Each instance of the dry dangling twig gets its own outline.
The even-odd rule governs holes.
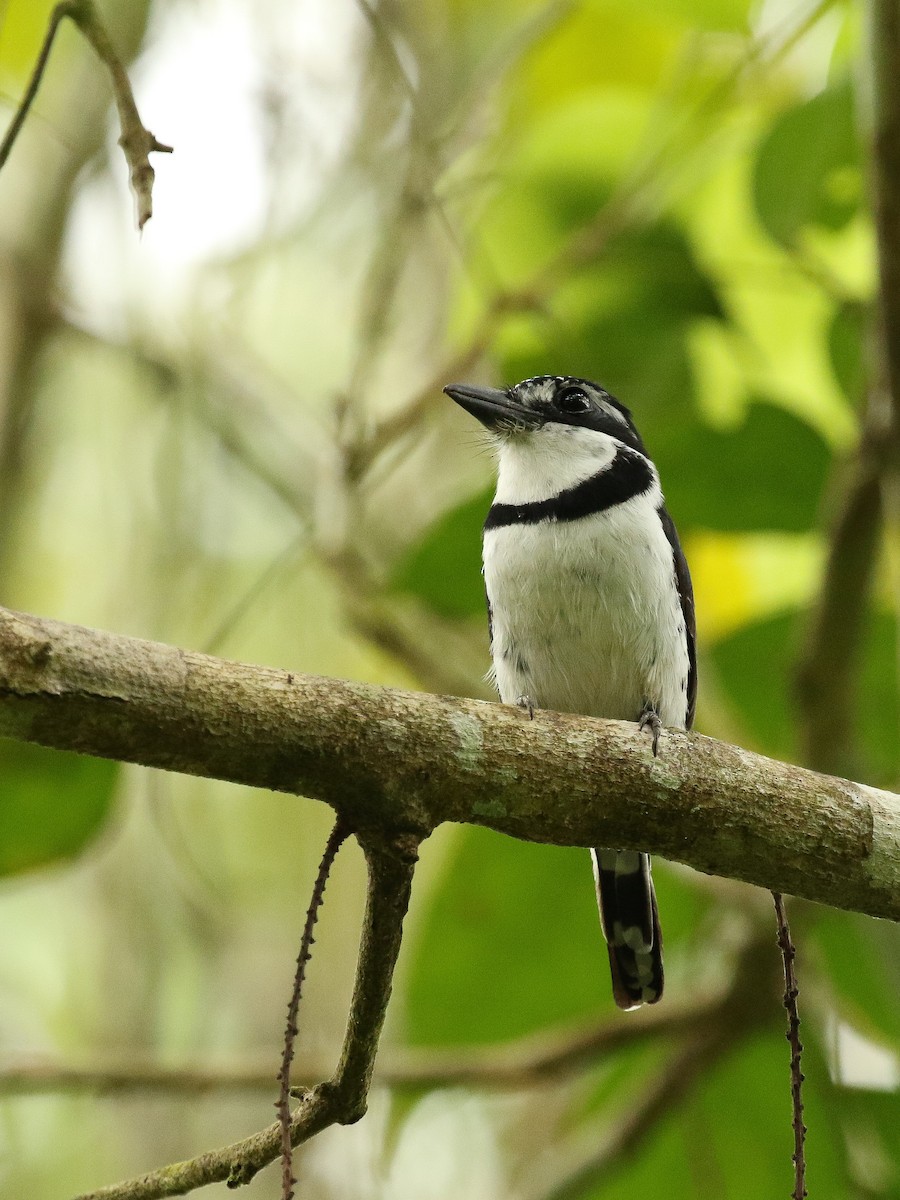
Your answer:
[[[139,115],[127,73],[91,0],[65,0],[53,8],[44,40],[28,85],[10,126],[0,146],[0,170],[6,162],[39,89],[59,26],[66,17],[75,24],[107,67],[110,73],[121,129],[119,141],[129,167],[130,182],[135,199],[137,227],[141,230],[152,215],[152,190],[155,173],[148,158],[151,152],[172,153],[173,147],[161,143],[144,126]]]
[[[366,856],[368,877],[366,911],[353,995],[340,1060],[331,1078],[307,1091],[290,1117],[289,1140],[293,1148],[334,1124],[353,1124],[365,1114],[376,1053],[391,991],[394,968],[401,945],[403,920],[407,911],[420,838],[414,833],[385,834],[372,832],[356,834]],[[249,1183],[259,1171],[279,1158],[282,1146],[282,1125],[278,1120],[265,1129],[241,1141],[80,1196],[75,1200],[159,1200],[163,1197],[182,1195],[196,1188],[224,1180],[232,1188]]]
[[[283,1200],[293,1200],[293,1188],[291,1130],[290,1098],[291,1094],[290,1068],[294,1055],[294,1044],[298,1032],[297,1019],[306,967],[311,957],[311,948],[314,942],[313,932],[329,875],[336,856],[349,831],[339,818],[335,823],[324,850],[308,908],[298,956],[292,993],[289,1004],[281,1069],[278,1076],[280,1092],[276,1107],[281,1125],[282,1183]]]
[[[799,994],[794,965],[796,950],[791,937],[782,894],[778,892],[772,892],[778,924],[778,945],[782,952],[785,986],[783,1001],[788,1019],[787,1039],[791,1047],[791,1091],[793,1115],[794,1151],[792,1158],[794,1165],[794,1187],[791,1200],[803,1200],[807,1195],[805,1183],[805,1135],[808,1129],[803,1122],[802,1084],[804,1079],[801,1066],[802,1043],[800,1039],[800,1020],[797,999]]]

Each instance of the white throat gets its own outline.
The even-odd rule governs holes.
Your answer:
[[[505,436],[499,444],[496,503],[520,504],[547,499],[588,479],[611,465],[622,443],[608,434],[571,425],[549,423],[539,430]]]

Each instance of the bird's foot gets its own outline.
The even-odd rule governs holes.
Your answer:
[[[646,729],[650,729],[652,738],[652,753],[655,758],[658,754],[658,745],[662,724],[655,708],[650,702],[646,702],[639,717],[639,729],[642,733]]]
[[[534,720],[535,706],[531,697],[527,695],[522,695],[516,698],[516,706],[528,711],[529,719]]]

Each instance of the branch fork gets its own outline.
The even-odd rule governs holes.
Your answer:
[[[366,909],[352,1002],[339,1062],[332,1077],[306,1092],[291,1115],[288,1130],[291,1149],[299,1145],[333,1124],[353,1124],[365,1115],[375,1058],[391,991],[393,974],[401,943],[403,922],[408,908],[413,875],[418,856],[419,837],[408,832],[390,833],[369,830],[356,834],[366,857],[367,873]],[[279,1120],[261,1132],[229,1146],[80,1196],[75,1200],[150,1200],[183,1194],[206,1184],[225,1181],[231,1189],[248,1183],[283,1152],[283,1125]]]

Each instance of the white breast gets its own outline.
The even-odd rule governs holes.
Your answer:
[[[512,703],[525,694],[539,707],[628,720],[636,720],[645,702],[653,702],[665,726],[685,725],[688,658],[684,621],[674,577],[672,551],[656,511],[661,496],[656,490],[578,521],[509,526],[485,532],[484,571],[493,624],[493,670],[502,701]]]

